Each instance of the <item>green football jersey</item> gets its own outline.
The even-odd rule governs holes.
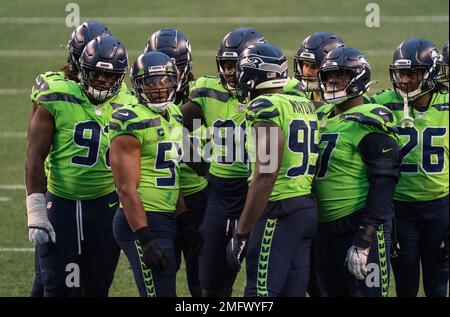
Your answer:
[[[276,124],[282,131],[284,138],[284,152],[279,173],[269,200],[275,201],[297,196],[306,195],[311,193],[311,185],[315,170],[315,166],[318,155],[318,132],[317,117],[313,103],[309,99],[295,95],[281,94],[270,94],[259,96],[250,103],[248,107],[247,118],[247,124],[249,132],[249,136],[247,140],[248,151],[251,164],[251,170],[252,174],[250,178],[253,177],[256,157],[256,146],[254,132],[251,128],[256,122],[267,122]]]
[[[302,86],[301,82],[297,79],[289,76],[287,85],[284,86],[283,89],[286,93],[292,93],[302,97],[304,97],[311,100],[312,98],[312,92],[305,91]]]
[[[204,189],[208,186],[208,182],[205,178],[200,176],[185,163],[181,163],[180,178],[180,187],[182,192],[184,196],[188,196],[199,192]],[[193,151],[198,151],[198,156],[202,155],[202,150],[203,142],[201,137],[202,129],[204,129],[203,125],[196,130],[189,134],[194,148]],[[193,85],[195,85],[195,81],[191,81],[189,84],[191,90]],[[180,102],[179,106],[180,108],[184,102]]]
[[[49,85],[48,84],[47,82],[55,79],[64,80],[66,79],[65,76],[64,72],[61,71],[57,72],[50,71],[43,73],[38,76],[37,77],[33,86],[32,89],[30,97],[31,101],[36,103],[36,102],[35,96],[37,96],[41,90],[45,89],[45,87]],[[44,162],[44,167],[46,177],[48,175],[49,165],[49,161],[48,157],[47,157]]]
[[[54,119],[55,129],[52,146],[48,158],[47,188],[53,194],[71,200],[87,200],[97,198],[115,191],[114,184],[109,164],[109,146],[108,125],[113,108],[135,99],[126,93],[120,93],[113,98],[102,104],[96,106],[92,104],[82,90],[80,84],[61,78],[48,81],[38,87],[32,96],[32,100],[41,106],[47,109]]]
[[[138,103],[126,105],[114,111],[109,126],[109,132],[111,141],[116,137],[122,135],[132,135],[141,143],[141,177],[138,192],[145,210],[149,212],[174,212],[176,208],[176,204],[179,194],[180,161],[182,154],[182,115],[178,107],[174,104],[170,104],[167,109],[167,119],[163,116],[153,111],[146,106]]]
[[[448,195],[449,191],[449,103],[448,93],[438,92],[433,93],[429,106],[426,110],[421,112],[409,106],[409,115],[414,118],[414,127],[401,127],[401,121],[404,115],[403,108],[403,100],[392,90],[384,90],[373,96],[373,101],[379,104],[383,104],[391,110],[397,122],[400,140],[402,161],[401,170],[401,176],[396,188],[395,199],[399,201],[427,201],[437,199]]]
[[[246,155],[244,147],[245,143],[245,115],[246,105],[239,103],[235,95],[227,91],[222,85],[218,77],[205,76],[196,80],[195,84],[191,88],[189,99],[193,101],[199,105],[203,111],[205,120],[205,125],[212,135],[211,164],[209,172],[217,177],[228,178],[244,178],[248,176],[248,169],[246,163]]]
[[[367,174],[367,167],[358,149],[359,144],[363,137],[370,133],[386,134],[397,140],[395,125],[392,113],[386,108],[380,105],[370,104],[363,104],[352,108],[337,116],[332,117],[334,105],[328,104],[318,109],[320,139],[319,146],[319,162],[315,177],[314,190],[318,204],[319,222],[329,222],[346,216],[355,212],[364,207],[369,186],[369,182]]]

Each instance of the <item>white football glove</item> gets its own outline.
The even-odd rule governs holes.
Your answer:
[[[54,244],[56,241],[56,236],[52,225],[48,219],[45,196],[41,193],[33,193],[27,196],[26,201],[28,220],[29,236],[29,240],[35,245],[45,244],[45,243],[49,242],[49,238]]]
[[[367,274],[366,266],[370,248],[365,249],[352,245],[347,252],[347,256],[345,262],[351,274],[355,276],[359,280],[363,280]]]

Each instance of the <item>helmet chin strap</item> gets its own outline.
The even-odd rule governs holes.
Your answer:
[[[407,126],[410,127],[414,127],[414,120],[413,118],[409,116],[409,111],[408,98],[407,96],[403,96],[404,107],[403,108],[404,116],[401,121],[401,127],[404,128]]]

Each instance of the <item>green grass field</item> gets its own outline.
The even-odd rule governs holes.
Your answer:
[[[128,50],[131,63],[140,54],[150,34],[163,27],[174,27],[183,31],[189,38],[193,49],[195,75],[216,74],[214,55],[223,36],[231,30],[240,26],[252,26],[262,32],[268,40],[285,51],[291,62],[298,46],[307,35],[315,31],[331,31],[340,35],[347,45],[358,48],[367,53],[367,59],[372,66],[372,78],[379,81],[372,91],[390,87],[387,67],[397,44],[410,37],[421,37],[431,40],[441,49],[448,40],[448,0],[440,0],[376,1],[380,8],[381,24],[378,28],[366,28],[366,4],[374,1],[342,1],[292,0],[210,1],[204,0],[182,1],[155,1],[151,0],[121,1],[96,1],[78,0],[82,20],[94,18],[107,24],[112,33],[122,41]],[[67,43],[72,30],[65,25],[65,8],[67,1],[57,1],[45,0],[32,2],[24,0],[3,1],[0,7],[0,68],[2,72],[0,79],[0,163],[2,167],[0,184],[0,296],[27,296],[31,288],[34,273],[33,252],[16,249],[33,247],[27,237],[25,209],[25,192],[23,188],[26,141],[25,137],[26,125],[30,109],[29,92],[35,77],[46,70],[57,70],[66,60],[66,51],[59,45]],[[111,292],[111,296],[136,296],[137,292],[126,258],[122,255]],[[188,295],[183,268],[178,275],[178,294],[183,297]],[[241,272],[236,283],[234,296],[242,296],[246,276]],[[392,282],[390,295],[395,294]]]

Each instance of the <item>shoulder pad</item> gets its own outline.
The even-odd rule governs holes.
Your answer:
[[[254,120],[258,118],[261,119],[268,119],[276,117],[280,115],[280,114],[278,110],[274,105],[271,100],[270,100],[266,98],[258,98],[250,103],[248,106],[246,117],[247,120]]]
[[[364,113],[358,112],[343,114],[340,115],[341,120],[346,120],[355,121],[361,124],[371,126],[386,132],[393,133],[398,133],[393,120],[393,116],[391,111],[384,107],[380,106],[371,110],[369,113]]]

